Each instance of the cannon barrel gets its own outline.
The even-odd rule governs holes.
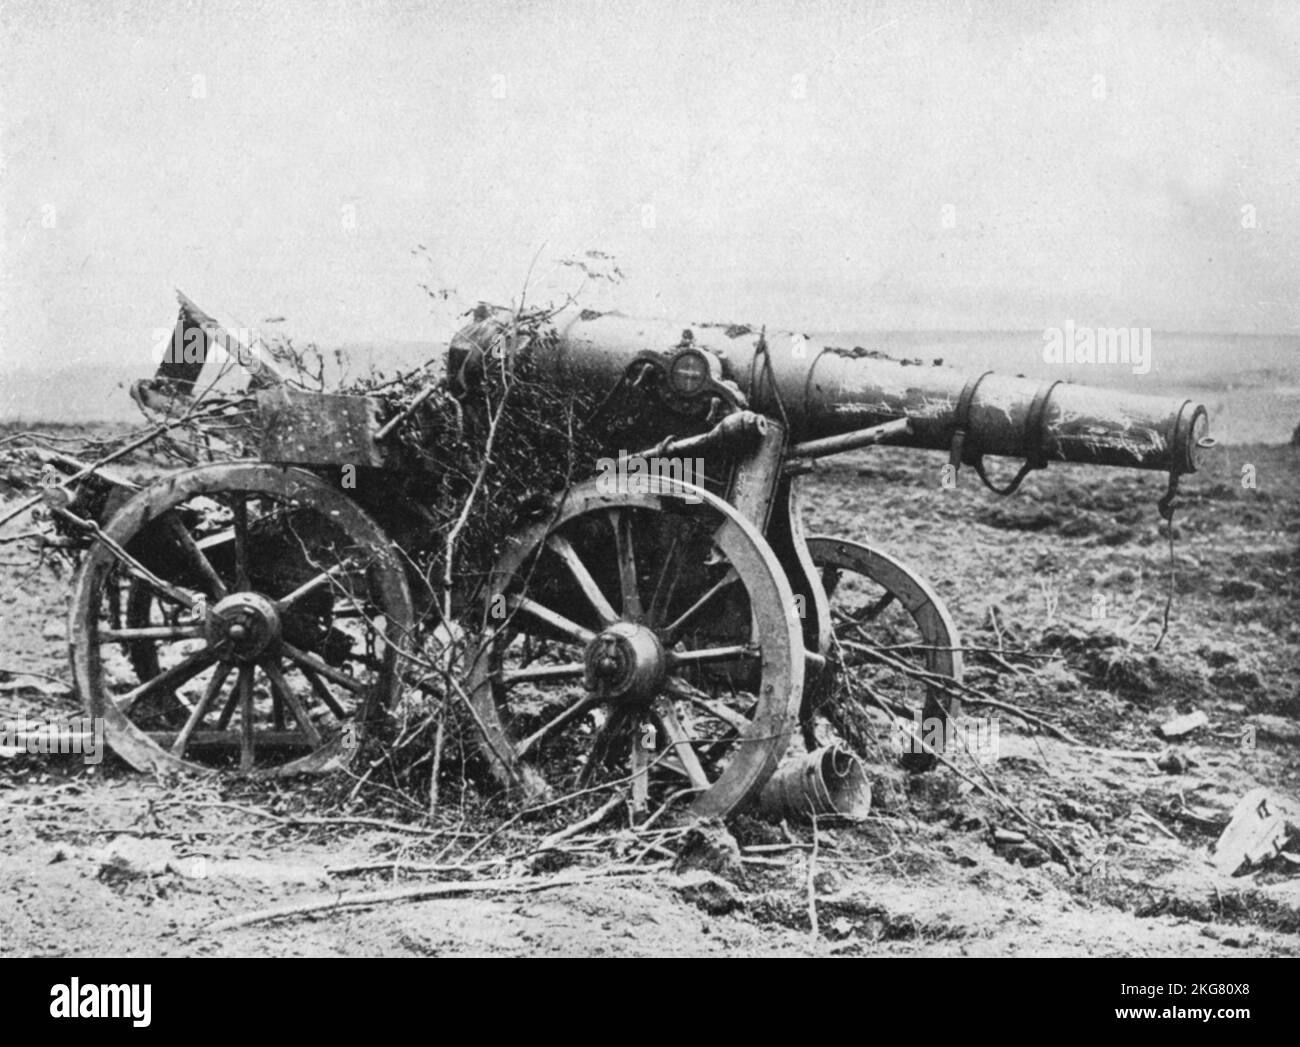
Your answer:
[[[600,315],[574,309],[553,318],[554,336],[533,341],[541,366],[561,380],[612,388],[648,350],[665,360],[665,381],[688,389],[706,370],[712,379],[734,384],[752,410],[789,423],[788,439],[794,444],[848,434],[899,419],[909,420],[909,432],[889,439],[895,445],[951,451],[966,462],[984,455],[1021,457],[1036,465],[1062,461],[1169,471],[1176,474],[1196,472],[1199,451],[1210,444],[1206,409],[1190,400],[1134,394],[1116,390],[906,363],[869,350],[841,348],[786,331],[759,332],[747,327],[700,324],[682,325],[640,321],[610,314]],[[488,349],[501,336],[508,314],[495,313],[481,318],[452,339],[450,362],[454,370],[469,353]]]

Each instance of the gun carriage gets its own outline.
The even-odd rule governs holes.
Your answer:
[[[1197,403],[900,362],[878,354],[745,327],[658,325],[571,309],[523,326],[511,312],[481,308],[450,345],[448,378],[437,387],[472,415],[483,378],[526,364],[558,393],[581,391],[593,408],[582,424],[603,451],[594,476],[528,500],[490,569],[455,593],[453,617],[433,631],[462,648],[458,686],[488,767],[509,795],[531,799],[618,784],[637,810],[675,796],[696,815],[724,815],[756,796],[791,745],[814,749],[838,738],[857,743],[844,711],[872,704],[899,714],[952,718],[960,709],[961,639],[943,600],[916,570],[880,549],[846,537],[804,535],[798,504],[798,479],[816,459],[878,444],[947,452],[946,481],[968,465],[992,488],[1009,494],[1030,471],[1057,461],[1168,471],[1172,479],[1195,470],[1206,437],[1206,411]],[[337,767],[355,750],[359,730],[399,699],[422,618],[412,545],[435,524],[412,493],[399,445],[434,385],[399,409],[368,396],[310,394],[272,376],[255,383],[257,458],[195,466],[133,491],[120,486],[81,523],[89,542],[71,603],[70,642],[76,684],[89,713],[106,719],[110,744],[133,766],[280,775]],[[985,456],[1019,457],[1025,464],[999,489],[984,469]],[[212,342],[225,332],[191,306],[190,318]],[[349,465],[366,477],[352,487],[338,478]],[[932,758],[915,752],[907,758],[919,770]]]

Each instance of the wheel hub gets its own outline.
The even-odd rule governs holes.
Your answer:
[[[648,699],[656,694],[667,676],[667,661],[662,645],[651,629],[634,623],[620,622],[607,628],[588,644],[584,659],[586,688],[604,697],[635,701]]]
[[[211,609],[205,623],[208,643],[225,659],[243,662],[256,661],[260,656],[279,642],[281,635],[281,621],[275,605],[265,597],[253,592],[239,592],[226,597]]]

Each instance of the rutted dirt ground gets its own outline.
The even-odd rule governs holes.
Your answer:
[[[425,900],[219,931],[215,921],[264,908],[330,898],[341,892],[436,882],[434,873],[393,875],[392,862],[437,864],[464,827],[448,817],[424,830],[378,794],[346,814],[379,822],[312,824],[320,786],[226,786],[197,781],[159,782],[134,774],[111,757],[89,771],[75,757],[0,760],[0,955],[116,955],[796,954],[1131,955],[1300,955],[1300,869],[1286,867],[1231,879],[1215,873],[1205,855],[1235,801],[1256,785],[1300,797],[1300,448],[1234,447],[1216,450],[1206,471],[1188,481],[1176,525],[1173,604],[1168,635],[1154,652],[1170,575],[1169,548],[1156,512],[1163,476],[1064,466],[1036,474],[1013,500],[996,499],[968,475],[956,492],[939,487],[940,457],[892,450],[857,456],[820,470],[806,483],[809,530],[870,541],[919,566],[949,603],[968,644],[993,645],[995,620],[1008,647],[1057,657],[1010,661],[1039,670],[1014,672],[977,653],[968,656],[968,681],[1061,727],[1088,745],[1078,748],[1001,714],[999,760],[988,768],[999,789],[1049,831],[1069,855],[1073,872],[1033,843],[997,843],[994,833],[1025,828],[947,769],[908,779],[886,766],[873,767],[879,813],[862,827],[822,829],[810,877],[810,829],[773,827],[742,818],[733,826],[745,853],[727,893],[693,888],[666,870],[518,894]],[[28,565],[19,545],[0,546],[0,670],[0,718],[78,714],[66,684],[65,578]],[[1173,715],[1195,709],[1205,711],[1210,723],[1169,752],[1154,730]],[[557,869],[532,857],[481,875],[552,875]],[[482,855],[519,845],[508,826]],[[1254,465],[1257,489],[1241,487],[1242,466]],[[560,873],[580,876],[585,864],[578,854]],[[810,884],[821,933],[810,933]]]

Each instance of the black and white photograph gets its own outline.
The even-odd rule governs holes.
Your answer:
[[[1252,960],[1300,956],[1300,4],[1217,0],[484,0],[0,0],[0,961],[216,958],[214,978],[252,958],[863,958],[1141,961],[1078,996],[1101,1026],[1252,1023],[1270,1008]],[[75,1030],[182,1027],[178,968],[39,965],[32,1013]],[[872,967],[877,993],[907,992],[902,968]],[[929,978],[1007,977],[976,962]]]

